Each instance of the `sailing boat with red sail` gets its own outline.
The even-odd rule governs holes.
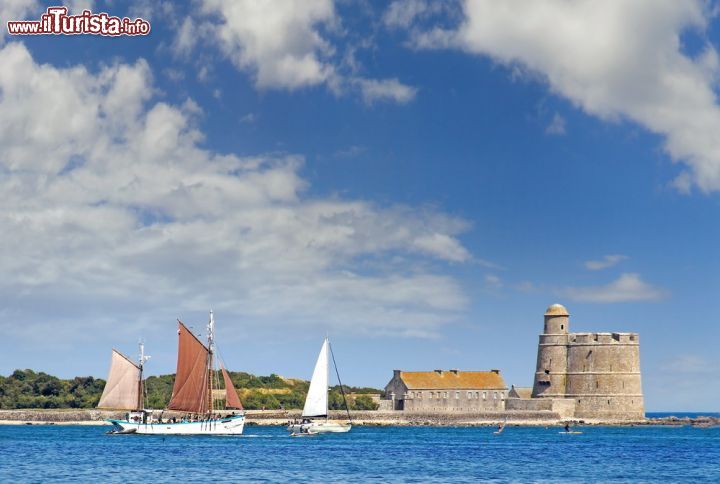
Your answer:
[[[220,389],[218,374],[214,363],[220,359],[215,357],[214,330],[214,318],[211,310],[208,326],[208,345],[204,344],[178,319],[179,344],[176,376],[171,399],[166,409],[183,413],[181,417],[173,417],[165,421],[153,411],[144,409],[142,382],[142,362],[139,367],[117,352],[113,352],[113,363],[106,387],[107,399],[104,392],[98,407],[129,410],[125,420],[109,420],[115,427],[114,433],[205,435],[223,435],[242,434],[245,420],[241,402],[228,373],[220,362],[220,370],[224,385],[224,398],[216,398],[214,389]],[[224,411],[219,408],[224,399],[225,417],[218,414]],[[116,354],[124,360],[117,359],[118,363],[116,368]]]

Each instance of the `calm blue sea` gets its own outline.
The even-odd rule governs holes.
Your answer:
[[[0,482],[121,482],[278,481],[353,482],[373,480],[416,482],[454,482],[483,480],[529,482],[571,481],[576,482],[720,482],[720,428],[664,427],[578,427],[583,435],[561,435],[558,428],[507,428],[501,436],[492,435],[493,428],[357,427],[347,434],[292,438],[280,427],[246,427],[246,435],[234,437],[172,437],[104,435],[108,427],[82,426],[0,426]]]

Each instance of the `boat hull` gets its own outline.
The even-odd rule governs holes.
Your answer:
[[[287,427],[289,431],[296,434],[305,433],[313,434],[322,433],[345,433],[350,431],[353,425],[349,424],[343,424],[338,422],[328,421],[312,421],[314,422],[291,424]]]
[[[155,423],[144,423],[132,422],[124,420],[108,420],[119,429],[112,433],[124,434],[161,435],[238,435],[242,434],[244,429],[245,419],[243,415],[239,415],[226,418],[207,420],[197,422]]]

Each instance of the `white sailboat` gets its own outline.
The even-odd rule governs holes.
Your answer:
[[[148,357],[144,356],[141,345],[140,365],[137,365],[114,349],[109,378],[97,408],[128,410],[126,419],[109,419],[114,426],[112,433],[124,433],[166,435],[229,435],[242,434],[245,420],[240,400],[225,368],[219,364],[225,386],[225,417],[220,416],[219,402],[214,398],[213,388],[219,388],[218,374],[214,367],[214,318],[211,310],[208,326],[208,342],[206,346],[178,319],[179,345],[176,376],[171,399],[166,410],[186,412],[184,416],[163,420],[162,412],[145,409],[142,373],[144,363]]]
[[[314,370],[302,414],[302,421],[291,423],[287,429],[294,434],[341,433],[351,430],[350,414],[342,387],[332,351],[328,338],[326,337],[321,348]],[[333,363],[335,368],[348,415],[348,422],[344,423],[328,419],[329,363],[330,356],[332,356]]]

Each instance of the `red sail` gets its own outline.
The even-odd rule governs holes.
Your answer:
[[[228,408],[239,409],[243,409],[243,407],[235,388],[234,387],[229,375],[221,363],[220,366],[222,372],[225,385],[226,395],[226,400],[225,407]]]
[[[178,357],[176,375],[172,396],[167,408],[173,410],[186,411],[200,414],[209,411],[209,392],[208,383],[209,371],[208,367],[209,361],[209,351],[197,338],[191,331],[186,328],[182,322],[178,321],[179,325],[178,333],[179,339]]]

